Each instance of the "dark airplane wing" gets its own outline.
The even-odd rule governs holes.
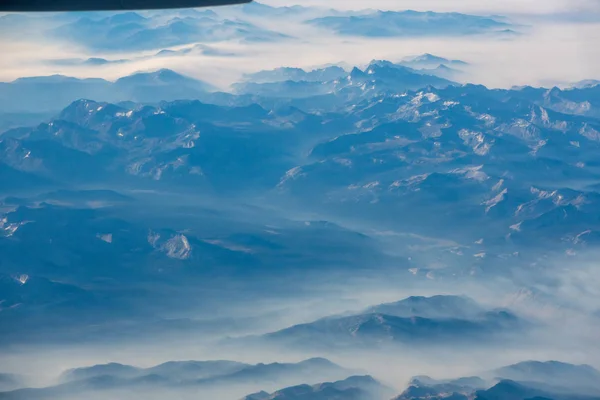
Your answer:
[[[215,6],[248,3],[252,0],[0,0],[0,12],[46,12],[69,11],[90,11],[113,10],[162,9],[175,8],[190,8]]]

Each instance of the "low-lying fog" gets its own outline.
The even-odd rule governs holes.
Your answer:
[[[120,295],[147,312],[134,317],[124,311],[108,324],[84,321],[76,331],[55,326],[26,330],[35,340],[16,337],[14,343],[0,346],[0,373],[12,373],[25,377],[18,387],[45,387],[59,384],[64,370],[114,362],[144,368],[171,361],[228,360],[250,364],[297,363],[317,356],[325,358],[359,375],[369,374],[400,393],[414,375],[448,378],[477,375],[496,368],[527,360],[556,360],[600,368],[600,276],[597,250],[578,254],[577,261],[546,248],[546,258],[526,263],[506,262],[506,270],[491,276],[467,271],[474,257],[450,258],[441,249],[464,246],[452,239],[395,231],[363,221],[298,209],[287,203],[270,204],[242,199],[188,198],[176,193],[153,197],[144,204],[121,208],[109,217],[143,232],[140,242],[146,244],[146,227],[155,225],[199,239],[197,243],[241,255],[253,255],[252,250],[225,240],[238,232],[285,234],[286,256],[267,251],[251,261],[266,269],[229,278],[227,268],[206,272],[203,263],[176,287],[168,274],[183,273],[175,267],[163,276],[165,281],[130,282],[138,291]],[[286,66],[309,68],[343,62],[344,67],[365,65],[374,58],[396,61],[408,56],[429,53],[470,63],[460,80],[495,87],[552,84],[600,78],[600,24],[593,1],[579,0],[569,18],[558,17],[570,9],[561,2],[493,2],[468,1],[452,10],[480,14],[503,13],[518,23],[521,34],[507,38],[483,36],[400,38],[374,38],[344,37],[304,24],[298,17],[275,18],[243,17],[260,27],[289,35],[291,39],[269,42],[228,41],[209,44],[222,55],[193,54],[156,57],[157,51],[97,51],[66,41],[45,39],[41,33],[44,26],[54,23],[40,16],[39,31],[0,31],[0,63],[0,81],[10,81],[21,77],[59,74],[81,78],[98,77],[113,80],[135,72],[167,68],[201,79],[225,90],[246,73]],[[303,346],[284,346],[252,340],[327,317],[357,316],[359,320],[369,307],[417,296],[465,295],[475,300],[485,312],[509,310],[524,327],[488,341],[485,336],[475,336],[467,345],[441,340],[383,343],[367,346],[322,348],[318,340]],[[119,399],[203,399],[236,400],[259,390],[272,391],[295,384],[312,382],[277,379],[260,383],[203,388],[191,387],[121,389],[117,392],[85,392],[85,399],[106,399],[109,393]],[[334,1],[330,6],[348,9],[376,7],[397,9],[398,1]],[[97,57],[128,62],[90,66],[61,64],[56,61]],[[446,1],[409,2],[401,6],[449,11]],[[303,231],[313,220],[337,224],[335,230]],[[14,319],[25,327],[44,317],[43,313]],[[360,322],[343,332],[352,340],[359,335]],[[423,277],[410,263],[426,266],[432,270]],[[309,326],[300,334],[322,334],[320,327]],[[144,294],[155,289],[162,297],[149,301]],[[98,283],[94,279],[82,280],[86,290]],[[293,5],[296,1],[271,1],[270,5]],[[62,399],[80,398],[78,393],[64,393]],[[305,5],[323,5],[318,1],[308,1]],[[210,254],[201,261],[214,262]],[[143,200],[146,194],[141,192],[134,194]],[[312,10],[315,17],[324,11]],[[231,18],[242,18],[232,11]],[[179,50],[193,45],[172,47]]]
[[[2,370],[26,376],[28,385],[42,387],[58,383],[58,375],[68,369],[115,362],[145,368],[170,361],[205,360],[229,360],[247,363],[299,362],[312,357],[324,357],[344,367],[374,376],[400,392],[412,376],[425,374],[439,379],[475,375],[502,366],[528,360],[557,360],[600,367],[600,349],[595,345],[600,324],[585,312],[599,306],[593,283],[599,279],[592,260],[587,268],[579,267],[578,273],[563,269],[556,272],[553,292],[531,298],[512,284],[504,281],[462,283],[458,282],[434,282],[413,286],[385,270],[375,271],[372,278],[354,278],[350,274],[326,275],[319,282],[316,277],[305,277],[315,293],[306,297],[261,299],[261,295],[248,296],[246,304],[237,304],[230,308],[226,307],[215,318],[256,316],[265,323],[252,331],[231,333],[232,337],[266,333],[300,323],[307,323],[323,317],[349,312],[359,312],[372,305],[397,301],[413,295],[426,296],[441,294],[465,294],[489,308],[508,307],[526,320],[541,324],[518,338],[490,344],[474,342],[467,347],[433,342],[426,346],[398,345],[376,349],[318,350],[285,348],[256,345],[231,347],[221,342],[230,335],[225,331],[206,336],[196,333],[170,334],[154,337],[139,331],[135,337],[121,342],[117,340],[49,345],[30,344],[3,349]],[[154,391],[143,394],[153,399],[176,395],[180,398],[194,398],[199,389],[178,389],[167,392]],[[219,398],[239,398],[257,388],[242,386],[228,394],[219,391]],[[282,388],[277,381],[270,386],[260,388],[268,391]],[[223,290],[223,303],[227,303],[227,290]],[[550,288],[539,286],[542,291]]]

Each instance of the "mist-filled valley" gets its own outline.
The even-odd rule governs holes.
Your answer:
[[[411,7],[331,2],[331,7],[270,2],[209,9],[0,15],[0,48],[9,56],[0,60],[0,221],[0,400],[151,399],[287,400],[465,400],[600,399],[600,275],[598,265],[600,238],[600,77],[597,70],[597,15],[590,2],[580,14],[500,10],[466,2],[451,12],[437,3],[431,12]]]

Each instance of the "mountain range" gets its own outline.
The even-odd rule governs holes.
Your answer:
[[[334,224],[317,221],[293,221],[255,207],[239,208],[223,197],[219,207],[201,198],[193,205],[188,203],[189,195],[173,196],[167,193],[129,191],[128,195],[106,190],[64,190],[24,197],[9,196],[3,198],[0,220],[0,250],[3,254],[0,275],[0,333],[4,343],[36,341],[51,342],[82,338],[102,342],[132,338],[141,328],[149,338],[163,334],[209,337],[227,332],[244,332],[277,324],[279,316],[263,316],[257,311],[236,318],[215,316],[206,305],[210,304],[216,309],[230,306],[218,300],[229,288],[213,289],[215,282],[229,281],[243,284],[237,294],[227,294],[230,302],[242,301],[244,296],[268,289],[272,295],[301,295],[303,287],[276,287],[299,268],[307,275],[322,275],[339,268],[359,269],[367,260],[384,262],[390,257],[382,254],[378,243],[370,237]],[[204,312],[194,314],[194,318],[185,317],[187,309],[194,309],[203,303]],[[160,204],[160,198],[166,199],[180,211],[166,210]],[[51,331],[39,332],[38,325],[43,324]],[[160,304],[153,301],[157,295],[165,298]],[[269,280],[252,278],[263,276],[268,270]],[[22,184],[35,184],[42,187],[39,181],[29,181]],[[175,308],[185,315],[171,315]],[[45,181],[49,189],[57,182]],[[263,218],[273,224],[266,227]],[[129,182],[130,189],[137,184]]]
[[[365,71],[356,69],[350,74],[337,65],[306,71],[299,68],[281,68],[246,75],[242,81],[233,86],[240,93],[247,93],[246,97],[235,97],[226,93],[214,93],[217,89],[206,82],[183,75],[168,69],[136,73],[121,78],[113,82],[98,78],[82,79],[59,75],[20,78],[11,82],[0,83],[0,104],[3,108],[0,129],[7,129],[31,121],[40,121],[79,99],[90,99],[115,103],[126,101],[146,103],[184,99],[199,99],[212,103],[224,105],[228,104],[247,105],[260,100],[257,96],[267,97],[273,96],[279,99],[290,98],[303,98],[340,92],[361,91],[402,90],[429,85],[442,87],[450,84],[449,80],[460,74],[460,70],[446,67],[458,62],[424,54],[420,59],[429,61],[419,65],[427,67],[416,69],[408,66],[414,62],[408,61],[397,64],[381,61],[373,61]],[[199,52],[223,55],[219,50],[205,45],[196,45],[192,47],[176,50],[163,50],[152,57],[180,55]],[[109,60],[101,58],[56,60],[55,63],[74,65],[127,63],[136,60],[124,59]]]
[[[86,98],[110,102],[132,101],[137,102],[156,102],[186,98],[195,99],[214,89],[211,85],[202,81],[187,77],[167,69],[162,69],[154,72],[142,72],[121,78],[113,82],[102,79],[80,79],[58,75],[43,77],[20,78],[12,82],[0,83],[0,104],[5,112],[25,112],[33,110],[40,112],[57,111],[67,106],[75,100]]]
[[[588,365],[574,365],[562,362],[554,361],[545,362],[533,361],[527,361],[493,370],[493,375],[505,380],[509,380],[522,382],[545,384],[585,394],[596,394],[600,396],[600,372],[594,368]]]
[[[282,346],[286,348],[316,349],[347,348],[357,349],[378,347],[393,344],[409,343],[413,345],[436,346],[450,342],[454,345],[472,343],[474,339],[487,344],[502,336],[505,341],[507,334],[517,335],[524,333],[528,324],[515,315],[505,310],[486,310],[471,299],[459,296],[435,296],[431,297],[412,297],[396,302],[371,307],[358,313],[349,313],[339,316],[331,316],[309,323],[297,325],[257,337],[242,339],[242,344],[246,341]]]
[[[238,83],[232,86],[238,94],[252,94],[261,96],[291,99],[306,98],[331,95],[372,97],[375,93],[406,91],[428,86],[443,88],[456,83],[434,75],[428,75],[426,71],[417,71],[405,66],[385,61],[374,60],[364,70],[355,67],[349,74],[338,68],[332,67],[303,73],[298,70],[285,70],[265,71],[249,76],[250,81]]]
[[[492,400],[523,400],[538,399],[563,400],[592,400],[600,398],[600,372],[587,365],[577,365],[554,361],[526,361],[487,372],[481,372],[483,377],[471,376],[448,379],[436,379],[422,375],[413,377],[401,394],[394,389],[368,375],[348,375],[352,372],[324,359],[317,358],[295,363],[280,363],[252,365],[228,361],[172,361],[149,368],[141,368],[114,363],[74,369],[66,371],[62,374],[58,385],[35,389],[29,388],[0,392],[0,399],[38,399],[73,398],[95,395],[106,396],[123,394],[126,388],[133,389],[138,393],[158,393],[166,389],[184,395],[191,389],[198,395],[214,393],[209,390],[227,386],[229,395],[253,388],[284,387],[270,392],[262,390],[239,397],[245,400],[414,400],[465,400],[469,399]],[[315,383],[329,378],[333,378],[330,382]]]
[[[363,70],[356,69],[335,81],[295,83],[334,87],[329,93],[290,99],[286,82],[273,82],[273,95],[206,94],[204,84],[168,71],[130,76],[112,83],[94,80],[76,83],[101,87],[120,100],[132,96],[153,104],[98,102],[78,99],[49,121],[33,127],[8,130],[0,136],[1,167],[10,183],[2,188],[7,196],[16,188],[48,191],[83,182],[105,188],[126,182],[187,191],[191,186],[215,193],[247,192],[339,217],[363,218],[365,224],[379,223],[378,240],[388,240],[380,231],[408,230],[427,237],[451,236],[459,243],[439,251],[445,265],[464,264],[463,274],[507,271],[499,268],[507,259],[526,264],[539,249],[557,251],[569,257],[598,241],[598,220],[594,214],[598,199],[596,155],[600,130],[597,87],[564,90],[548,89],[490,90],[482,86],[449,84],[437,77],[416,74],[404,66],[378,60]],[[74,83],[71,79],[43,78],[33,78],[8,84],[15,95],[3,102],[25,105],[28,99],[50,99],[57,88]],[[444,268],[428,268],[432,255],[408,250],[407,256],[422,261],[416,275],[443,276]],[[159,103],[163,99],[181,95],[203,97],[204,101],[184,100]],[[441,84],[414,90],[405,88],[417,82]],[[82,95],[77,91],[63,90],[65,99]],[[388,219],[389,214],[403,215],[401,219]],[[469,228],[486,225],[485,232]],[[18,94],[27,94],[20,102]]]
[[[90,12],[62,15],[10,15],[0,16],[1,26],[0,31],[6,38],[51,38],[97,51],[136,51],[157,50],[189,44],[233,41],[253,43],[280,41],[292,38],[287,34],[264,28],[264,22],[271,18],[287,19],[290,24],[298,23],[327,29],[337,34],[373,37],[466,35],[494,34],[507,36],[509,32],[515,35],[514,26],[501,17],[494,16],[490,17],[449,12],[387,11],[366,10],[350,11],[301,6],[279,7],[254,2],[235,7],[219,8],[212,10],[164,10],[150,13],[144,12]]]
[[[215,318],[213,309],[246,302],[258,293],[286,297],[331,292],[326,276],[373,277],[373,268],[410,286],[413,282],[466,280],[481,283],[498,278],[527,287],[535,273],[536,290],[552,297],[554,281],[539,279],[553,264],[537,264],[541,258],[574,260],[600,240],[598,165],[596,159],[600,138],[598,87],[500,90],[449,81],[400,64],[382,60],[347,72],[335,67],[309,71],[282,69],[246,77],[244,94],[209,93],[211,86],[168,70],[137,74],[112,82],[58,77],[21,79],[6,85],[13,88],[12,104],[25,104],[31,99],[50,104],[52,94],[65,87],[63,101],[74,101],[43,123],[10,129],[0,134],[1,201],[0,226],[0,335],[3,343],[53,342],[77,339],[104,342],[134,337],[141,328],[150,337],[188,337],[192,334],[219,344],[263,344],[304,351],[368,349],[374,352],[389,345],[470,347],[474,341],[484,344],[511,343],[514,337],[522,343],[541,322],[505,309],[486,307],[469,298],[457,296],[412,297],[343,313],[321,311],[301,322],[275,314],[250,313],[242,318]],[[339,396],[347,389],[316,383],[348,378],[349,370],[329,378],[317,377],[259,383],[256,377],[289,367],[229,363],[206,366],[192,362],[183,372],[178,364],[151,370],[113,365],[66,373],[58,387],[12,392],[1,396],[56,396],[106,388],[171,387],[178,378],[206,388],[246,381],[236,394],[242,396]],[[570,395],[594,397],[595,370],[538,364],[508,367],[477,379],[438,381],[419,380],[401,399],[513,396],[563,399]],[[93,95],[113,96],[114,102],[79,98],[83,86]],[[307,91],[290,97],[290,82]],[[288,284],[301,271],[303,284]],[[187,310],[208,310],[188,319]],[[208,371],[225,371],[217,377],[202,376]],[[586,311],[575,306],[568,310],[582,316]]]
[[[511,24],[488,17],[478,16],[456,13],[421,12],[408,10],[406,11],[376,11],[362,15],[340,16],[329,16],[313,19],[308,22],[319,27],[330,29],[342,35],[378,37],[417,36],[458,35],[470,35],[487,33],[504,30],[510,28]]]
[[[321,82],[334,80],[346,76],[347,72],[342,68],[338,66],[331,66],[323,68],[317,69],[309,71],[299,68],[282,67],[271,70],[260,71],[255,73],[247,74],[243,77],[246,81],[258,84],[280,82],[290,81]]]
[[[425,376],[418,376],[413,378],[404,392],[393,400],[417,400],[421,399],[450,400],[464,400],[472,398],[482,400],[514,400],[543,399],[561,400],[572,399],[590,400],[600,398],[600,389],[598,385],[600,372],[587,365],[576,365],[554,361],[543,362],[535,361],[524,361],[510,366],[499,368],[489,373],[485,373],[486,378],[474,377],[467,377],[452,379],[438,380]]]
[[[444,65],[447,67],[452,67],[459,68],[464,67],[469,64],[461,60],[455,60],[437,56],[429,53],[426,53],[421,55],[413,56],[406,57],[402,59],[401,64],[415,69],[430,69],[439,67],[440,65]]]
[[[204,14],[197,16],[173,17],[165,22],[160,17],[144,17],[134,12],[113,15],[100,19],[84,17],[53,29],[50,33],[58,39],[67,40],[93,49],[122,51],[131,50],[151,50],[200,42],[208,42],[225,41],[234,39],[255,42],[279,40],[287,37],[283,34],[262,29],[246,21],[222,19],[215,14],[208,16]]]
[[[470,72],[493,74],[493,68],[508,68],[489,82],[506,82],[510,58],[555,31],[539,29],[546,16],[525,27],[503,16],[444,12],[357,10],[347,1],[342,11],[308,5],[278,6],[272,1],[217,8],[0,15],[0,36],[7,42],[6,76],[15,79],[0,86],[0,400],[201,399],[248,400],[600,400],[598,275],[595,269],[600,233],[600,85],[593,79],[547,87],[492,88],[470,83]],[[209,82],[204,64],[194,72],[195,62],[214,65],[219,78]],[[539,82],[565,68],[561,63],[539,75]],[[21,76],[33,68],[65,75]],[[409,54],[418,47],[424,52],[437,46],[444,54]],[[168,69],[149,68],[184,65],[190,76]],[[468,51],[449,45],[457,40],[474,44]],[[570,56],[560,51],[564,38],[556,44],[555,59]],[[477,49],[485,53],[459,60]]]
[[[341,381],[334,382],[322,383],[315,385],[301,385],[282,389],[270,394],[264,391],[246,396],[243,400],[331,400],[335,399],[356,400],[388,400],[393,393],[392,389],[385,386],[369,376],[353,376]]]
[[[317,382],[322,379],[341,379],[351,372],[324,359],[315,358],[296,363],[277,363],[252,365],[227,361],[195,361],[169,362],[148,368],[139,368],[115,363],[75,369],[67,371],[60,377],[63,383],[43,388],[26,388],[0,393],[1,399],[54,399],[87,396],[104,393],[108,396],[118,390],[135,389],[138,393],[147,390],[188,390],[192,388],[200,393],[218,388],[239,388],[240,393],[251,388],[269,387],[280,385],[289,385],[302,382]],[[378,387],[375,381],[364,382],[365,379],[355,378],[362,388],[370,387],[373,391]],[[336,383],[333,387],[342,389],[343,383]],[[349,380],[346,386],[350,386]]]

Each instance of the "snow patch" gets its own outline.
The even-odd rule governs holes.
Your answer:
[[[181,260],[185,260],[190,258],[192,250],[191,246],[186,236],[179,234],[169,239],[162,247],[168,257]]]
[[[504,179],[500,179],[492,188],[492,191],[496,192],[497,191],[501,189],[504,183]]]
[[[395,188],[406,186],[412,186],[417,185],[422,182],[426,180],[430,175],[431,174],[423,174],[419,175],[413,176],[412,177],[402,180],[398,180],[394,182],[390,185],[390,189]]]
[[[419,132],[422,134],[423,138],[434,138],[441,137],[442,133],[441,129],[447,127],[447,125],[445,124],[432,124],[431,122],[427,122],[422,126],[418,128]]]
[[[487,125],[494,125],[496,121],[496,118],[489,114],[481,114],[477,116],[477,119],[484,122]]]
[[[148,243],[153,247],[157,247],[158,241],[159,241],[161,237],[160,234],[150,231],[147,238]]]
[[[332,160],[336,163],[346,167],[350,167],[352,166],[352,162],[350,159],[342,158],[335,158]]]
[[[101,240],[107,243],[111,244],[113,240],[113,236],[110,232],[109,234],[97,234],[96,237]]]
[[[583,239],[582,240],[582,236],[585,236],[591,234],[592,232],[591,230],[587,230],[585,231],[584,231],[575,236],[575,237],[573,241],[574,244],[578,244],[585,243]]]
[[[478,166],[473,166],[456,169],[450,171],[450,173],[457,174],[462,174],[467,179],[472,179],[477,181],[482,182],[488,179],[489,177],[483,170],[482,172],[483,164]]]
[[[597,130],[591,127],[586,123],[585,122],[579,131],[579,134],[589,139],[590,140],[596,141],[600,141],[600,132]]]
[[[280,181],[277,186],[280,187],[284,185],[288,181],[297,179],[301,177],[306,175],[302,172],[302,168],[301,166],[297,166],[287,171],[284,176]]]
[[[18,230],[20,226],[24,225],[26,223],[9,223],[7,218],[5,217],[4,217],[0,219],[0,236],[9,237],[13,236],[16,231]]]
[[[424,97],[427,98],[428,101],[432,103],[440,100],[440,98],[437,94],[431,93],[428,93],[424,94]]]
[[[501,192],[491,199],[483,203],[486,207],[486,211],[484,212],[488,213],[491,209],[504,200],[505,196],[508,192],[508,189],[504,188]]]
[[[529,147],[533,150],[530,152],[532,155],[536,155],[539,150],[540,149],[544,147],[547,143],[547,140],[539,140],[537,143]]]
[[[427,99],[430,103],[436,102],[440,100],[440,97],[436,94],[432,93],[428,93],[420,92],[411,100],[411,104],[416,105],[421,105],[423,101],[423,99]]]
[[[550,122],[549,116],[547,110],[544,108],[540,107],[541,115],[541,119],[545,124],[549,124]]]
[[[511,124],[503,124],[497,128],[498,131],[516,136],[524,140],[528,141],[532,141],[537,140],[540,136],[540,131],[537,127],[526,121],[522,119],[518,119]]]
[[[133,111],[131,110],[127,112],[118,112],[114,115],[117,117],[128,117],[128,118],[132,116],[133,115]]]
[[[366,189],[373,189],[379,186],[380,185],[379,181],[373,181],[375,182],[370,182],[364,185],[363,188]]]
[[[538,189],[534,187],[530,187],[530,192],[538,197],[538,199],[548,199],[554,197],[558,194],[558,190],[550,191],[546,191]]]
[[[465,129],[463,129],[458,132],[459,137],[463,140],[464,144],[472,148],[475,154],[482,156],[488,154],[492,146],[490,143],[486,143],[483,133],[472,131]]]
[[[452,107],[460,104],[459,102],[453,101],[446,101],[442,104],[446,107]]]

